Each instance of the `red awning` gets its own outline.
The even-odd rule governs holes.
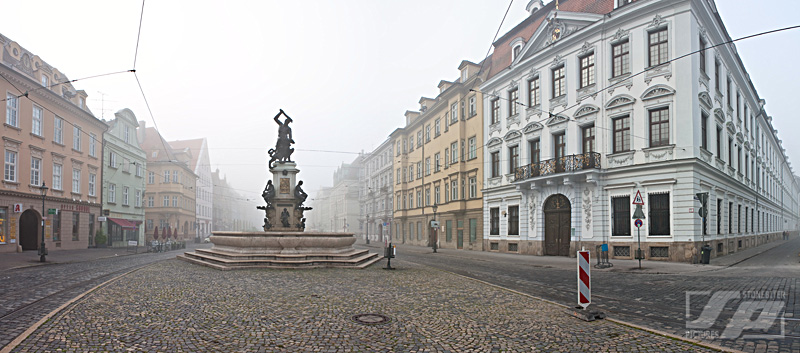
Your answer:
[[[134,230],[136,229],[136,225],[130,221],[124,219],[114,218],[110,218],[110,217],[107,219],[115,223],[120,226],[124,229]]]

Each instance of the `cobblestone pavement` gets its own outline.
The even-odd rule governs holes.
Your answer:
[[[800,274],[800,264],[789,269],[783,268],[775,277],[770,269],[762,266],[747,268],[737,266],[710,271],[681,274],[655,274],[628,272],[623,273],[592,269],[592,305],[609,313],[611,317],[642,326],[682,336],[689,336],[722,346],[749,352],[800,352]],[[537,257],[490,253],[479,253],[445,249],[434,255],[429,248],[398,246],[398,258],[467,276],[567,305],[576,304],[576,278],[574,258],[570,269],[536,266]],[[779,293],[776,301],[780,302],[781,310],[763,316],[778,318],[766,333],[781,336],[762,339],[720,339],[719,337],[738,309],[750,308],[751,301],[761,302],[759,295]],[[687,327],[687,321],[696,321],[715,293],[725,294],[723,310],[707,324],[700,328]],[[800,240],[795,240],[784,246],[767,251],[758,256],[770,257],[786,251],[787,246],[791,246],[796,256]],[[754,310],[748,318],[756,319],[762,310]],[[688,292],[690,296],[688,319],[686,311]],[[756,259],[747,262],[763,263]]]
[[[78,295],[127,271],[155,262],[175,258],[177,251],[160,253],[150,253],[97,259],[83,262],[52,264],[5,270],[0,275],[0,332],[0,347],[4,347],[16,337],[49,313]]]
[[[88,351],[119,352],[408,352],[521,352],[542,351],[665,352],[710,351],[706,348],[607,321],[585,322],[567,315],[562,307],[527,296],[405,261],[396,261],[397,271],[384,271],[378,264],[363,270],[344,269],[219,271],[173,260],[154,264],[129,274],[100,288],[58,313],[17,346],[14,352],[47,351],[83,352]],[[391,321],[382,325],[366,325],[354,322],[352,316],[366,313],[387,315]]]

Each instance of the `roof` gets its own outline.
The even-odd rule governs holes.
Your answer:
[[[197,171],[197,165],[199,161],[201,153],[203,152],[203,147],[205,142],[205,138],[198,138],[200,139],[185,140],[173,141],[169,142],[170,147],[176,150],[188,149],[193,153],[190,153],[191,156],[190,167],[193,171]]]
[[[147,152],[147,162],[166,162],[175,160],[173,149],[169,145],[155,128],[149,127],[144,130],[143,134],[143,138],[140,138],[140,147]],[[156,157],[151,156],[153,151],[159,151]]]

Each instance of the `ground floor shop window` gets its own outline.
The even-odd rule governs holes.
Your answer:
[[[622,197],[612,197],[612,236],[631,236],[631,219],[630,206],[631,204],[629,195]]]
[[[477,239],[477,219],[472,218],[470,219],[469,220],[469,235],[470,243],[475,243]]]
[[[80,217],[80,213],[74,212],[73,211],[72,224],[72,240],[74,241],[78,241],[79,239]]]
[[[508,231],[508,235],[519,235],[519,206],[509,206],[508,211],[508,224],[509,228]]]
[[[6,244],[8,240],[7,239],[7,225],[8,221],[7,216],[7,208],[0,208],[0,244]]]
[[[452,242],[452,229],[453,225],[452,220],[447,220],[446,223],[445,231],[446,235],[446,242]]]
[[[52,219],[52,237],[53,241],[61,241],[60,231],[61,227],[61,213],[57,213],[53,215],[50,215]]]
[[[417,241],[422,240],[423,231],[422,230],[422,222],[417,222]]]
[[[663,194],[648,194],[649,206],[649,216],[650,220],[649,233],[651,235],[670,235],[670,218],[669,193]]]

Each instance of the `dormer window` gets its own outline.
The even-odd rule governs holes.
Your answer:
[[[461,73],[461,83],[466,82],[466,81],[468,77],[468,69],[466,68],[464,68]]]
[[[41,84],[45,87],[49,87],[49,77],[43,74],[41,76]]]
[[[82,110],[85,106],[85,98],[81,97],[79,97],[79,106]]]
[[[520,45],[513,47],[513,52],[512,61],[517,60],[517,59],[521,52],[522,46]]]

